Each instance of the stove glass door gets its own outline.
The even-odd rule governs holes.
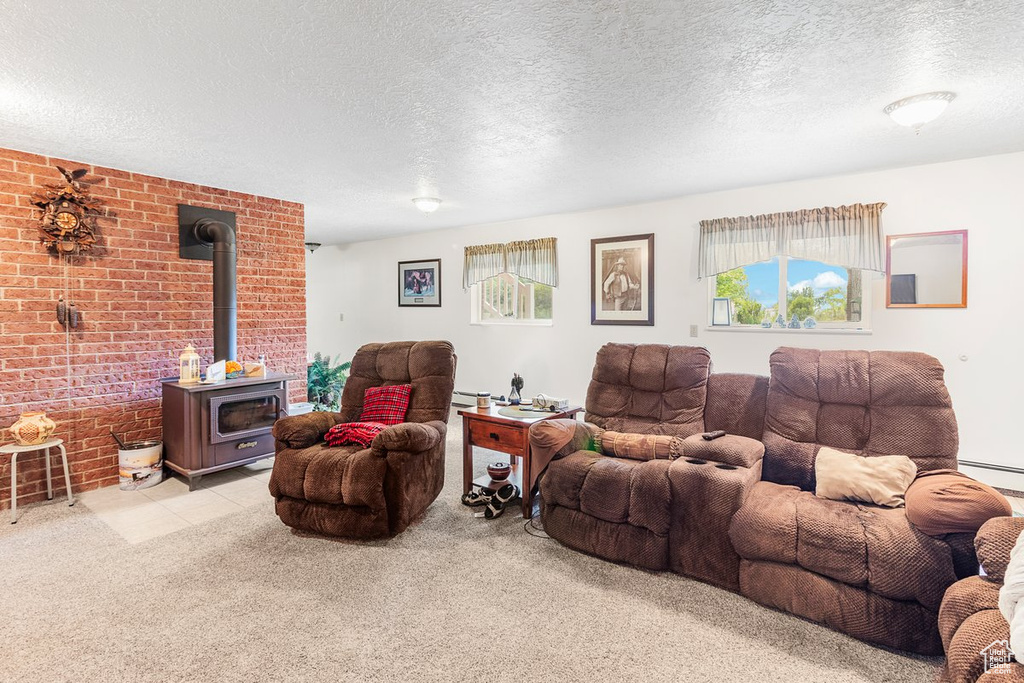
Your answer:
[[[275,394],[261,393],[248,393],[214,397],[210,398],[211,430],[211,443],[217,443],[269,433],[273,425],[282,413],[279,396]]]

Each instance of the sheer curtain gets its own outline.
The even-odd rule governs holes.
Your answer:
[[[887,204],[875,203],[813,209],[791,212],[701,221],[698,277],[702,278],[716,275],[748,264],[770,260],[775,255],[816,261],[851,268],[884,272],[884,242],[881,225],[881,213]]]
[[[464,251],[464,289],[474,284],[506,271],[505,245],[498,243],[481,245],[467,246]]]
[[[529,280],[552,286],[558,286],[557,256],[556,251],[557,239],[552,237],[529,240],[515,241],[505,244],[498,243],[482,245],[466,246],[464,253],[464,288],[504,272],[508,272]]]

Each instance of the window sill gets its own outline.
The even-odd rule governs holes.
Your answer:
[[[534,326],[549,327],[553,325],[553,320],[529,320],[507,319],[508,320],[484,321],[474,321],[470,323],[471,325],[484,326]]]
[[[786,334],[795,335],[799,334],[820,335],[871,335],[873,330],[862,328],[821,328],[823,327],[794,329],[774,327],[770,328],[763,328],[759,326],[706,326],[704,331],[713,332],[772,334]]]

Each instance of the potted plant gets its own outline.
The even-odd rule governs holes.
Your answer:
[[[314,360],[307,366],[307,400],[312,403],[314,411],[338,411],[343,388],[347,379],[351,365],[349,362],[333,365],[330,356],[324,357],[318,351],[314,356]]]

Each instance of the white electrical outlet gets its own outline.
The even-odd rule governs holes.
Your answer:
[[[690,324],[690,337],[694,338],[698,337],[698,325],[694,324]]]

